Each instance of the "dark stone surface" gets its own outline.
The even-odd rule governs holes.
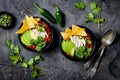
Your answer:
[[[55,31],[55,41],[57,41],[53,43],[54,45],[50,48],[52,49],[45,52],[39,53],[46,59],[37,66],[42,67],[43,67],[47,69],[48,73],[47,75],[42,77],[39,77],[35,80],[82,80],[82,76],[86,71],[83,66],[84,62],[82,61],[78,62],[74,61],[72,61],[64,57],[61,52],[59,46],[60,37],[59,35],[60,31],[64,31],[66,27],[70,27],[73,24],[78,24],[84,26],[85,26],[91,30],[95,34],[98,39],[102,36],[105,31],[109,29],[113,29],[117,32],[117,36],[115,42],[110,46],[106,48],[105,53],[101,61],[98,71],[92,80],[120,80],[120,0],[94,0],[96,2],[103,6],[103,10],[101,15],[106,19],[106,23],[104,23],[100,26],[102,26],[101,31],[99,34],[97,30],[97,25],[93,23],[85,23],[86,16],[87,12],[89,12],[90,11],[88,7],[86,7],[85,11],[81,11],[77,9],[74,6],[74,2],[78,2],[83,0],[0,0],[0,12],[2,11],[6,11],[13,14],[16,18],[16,24],[14,28],[9,30],[7,30],[0,28],[0,80],[34,80],[29,77],[31,72],[30,70],[26,70],[21,68],[19,64],[16,68],[14,65],[13,67],[11,62],[8,58],[9,52],[8,48],[6,46],[5,41],[8,39],[12,40],[15,44],[19,45],[21,49],[21,55],[25,57],[26,61],[27,60],[35,56],[36,53],[26,50],[20,43],[18,39],[18,36],[14,33],[17,31],[21,24],[23,19],[24,19],[25,15],[29,15],[42,17],[39,13],[38,11],[33,5],[34,2],[38,3],[40,6],[45,8],[49,11],[54,15],[55,11],[54,7],[51,5],[55,3],[61,8],[62,11],[65,15],[65,19],[66,23],[64,28],[60,28],[57,24],[54,24],[50,23],[53,27]],[[89,6],[89,2],[93,0],[84,0],[86,6]]]

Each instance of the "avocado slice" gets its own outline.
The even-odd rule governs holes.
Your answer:
[[[23,44],[27,46],[30,46],[31,44],[25,41],[23,36],[20,36],[20,39]]]
[[[62,49],[64,52],[72,57],[74,56],[74,54],[75,44],[71,41],[70,40],[68,41],[63,40],[62,43]]]
[[[22,36],[24,40],[25,41],[30,44],[31,41],[31,37],[29,37],[30,33],[29,29],[28,31],[24,32],[22,35]]]

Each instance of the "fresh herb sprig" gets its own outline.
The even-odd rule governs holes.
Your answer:
[[[86,22],[92,22],[98,25],[98,30],[100,33],[101,29],[101,25],[100,27],[101,23],[104,23],[105,21],[105,19],[101,17],[99,13],[102,11],[102,7],[96,4],[98,3],[94,2],[90,2],[90,5],[89,5],[91,12],[88,13],[87,16]],[[78,3],[77,4],[76,2],[75,7],[81,10],[80,7],[82,7],[83,5],[82,5],[83,3],[84,5],[85,6],[85,4],[86,3],[82,2],[80,2]],[[81,3],[81,4],[80,6],[80,3]],[[83,9],[82,10],[85,8],[85,7]]]
[[[91,21],[98,25],[98,31],[100,32],[101,31],[101,27],[100,24],[105,22],[105,19],[100,16],[99,14],[102,10],[102,7],[98,5],[94,2],[91,2],[90,5],[91,12],[89,12],[87,18],[86,22],[91,22]],[[97,18],[97,16],[98,16],[98,17]]]
[[[15,64],[15,66],[19,63],[21,63],[21,67],[26,68],[31,68],[32,70],[31,78],[32,76],[32,78],[36,78],[36,77],[45,75],[47,72],[45,72],[45,68],[40,68],[36,67],[36,64],[40,63],[38,62],[44,60],[43,57],[39,56],[41,55],[36,55],[35,57],[30,59],[31,60],[25,61],[24,56],[23,58],[20,54],[20,48],[16,45],[11,42],[11,40],[7,40],[6,43],[7,47],[9,48],[11,53],[10,52],[9,58],[12,62],[14,66]]]

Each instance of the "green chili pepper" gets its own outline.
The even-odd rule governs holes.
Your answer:
[[[63,14],[58,6],[55,4],[54,6],[56,9],[55,18],[56,16],[57,23],[60,24],[58,25],[62,27],[63,25]]]
[[[39,11],[41,15],[42,15],[50,21],[50,22],[55,23],[56,23],[56,21],[54,17],[45,9],[40,7],[35,3],[34,4],[34,5]]]

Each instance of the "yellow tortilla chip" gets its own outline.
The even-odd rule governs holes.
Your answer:
[[[72,37],[72,33],[69,33],[61,32],[61,34],[64,40],[68,40],[70,37],[71,35]]]
[[[41,19],[42,18],[34,18],[34,21],[35,19],[38,23]]]
[[[61,32],[61,34],[64,40],[68,40],[71,36],[76,35],[87,36],[87,34],[85,30],[85,28],[82,28],[78,26],[74,25],[72,25],[72,29],[68,28],[66,28],[65,32]]]
[[[27,24],[25,21],[26,20],[23,20],[23,24],[21,28],[15,33],[17,34],[21,34],[25,31],[29,29],[28,28],[27,26],[26,28]]]
[[[24,21],[23,19],[23,24],[20,29],[15,33],[17,34],[21,34],[25,32],[27,30],[33,28],[35,28],[35,25],[39,24],[38,23],[39,20],[40,22],[40,18],[34,18],[31,16],[32,17],[27,16],[26,16]]]
[[[69,28],[66,28],[65,33],[71,33],[73,31]]]
[[[87,32],[86,34],[85,29],[80,27],[76,25],[72,25],[72,34],[75,35],[87,36]]]
[[[38,24],[38,21],[31,16],[29,17],[30,16],[26,16],[26,21],[34,24]]]

